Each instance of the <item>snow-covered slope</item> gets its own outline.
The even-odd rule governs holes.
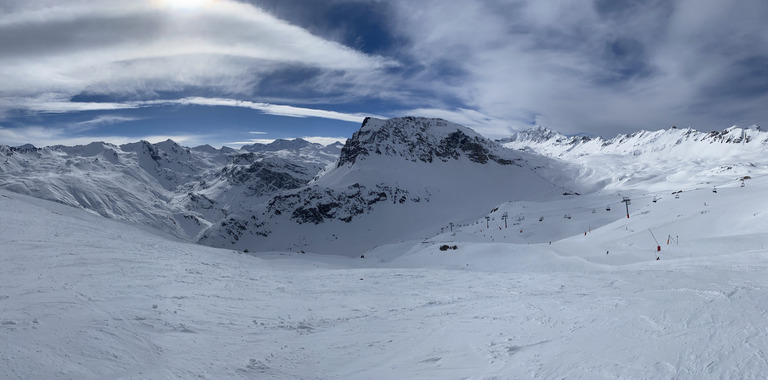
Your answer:
[[[359,258],[291,253],[261,254],[257,257],[170,240],[77,209],[0,190],[0,379],[71,379],[296,379],[341,378],[347,379],[544,378],[592,379],[723,378],[758,379],[768,375],[766,317],[768,305],[767,204],[743,201],[761,198],[768,188],[765,178],[755,178],[749,186],[685,192],[681,197],[633,201],[633,216],[627,220],[619,211],[608,224],[598,220],[607,216],[590,212],[591,205],[609,203],[615,195],[597,194],[551,202],[516,202],[501,204],[489,229],[474,222],[425,241],[412,241],[381,246]],[[512,214],[516,207],[524,216],[525,233],[536,229],[536,241],[552,235],[553,243],[503,242],[500,235],[482,237],[483,232],[506,233],[497,214],[505,210]],[[604,225],[585,235],[560,231],[579,221]],[[574,219],[546,218],[542,227],[534,216],[570,207]],[[657,252],[649,230],[661,240],[669,233],[677,239]]]
[[[508,200],[538,200],[562,197],[563,188],[545,179],[536,170],[553,160],[506,149],[465,127],[442,120],[408,117],[383,120],[368,118],[343,148],[337,165],[323,172],[310,185],[275,196],[260,210],[232,215],[225,221],[207,231],[201,241],[208,245],[255,250],[284,250],[345,253],[353,256],[381,243],[431,235],[446,223],[486,212],[499,203]]]
[[[103,143],[92,143],[84,146],[66,147],[61,146],[21,149],[0,146],[4,161],[0,168],[0,187],[19,193],[26,194],[89,210],[104,216],[150,226],[180,236],[193,236],[207,225],[195,215],[170,203],[174,196],[170,184],[177,178],[190,175],[191,169],[175,171],[184,168],[181,164],[175,165],[149,142],[136,143],[134,151]]]
[[[755,126],[747,128],[732,127],[724,130],[705,133],[688,128],[684,129],[673,128],[655,131],[641,131],[627,135],[620,135],[608,140],[578,136],[568,137],[542,127],[521,132],[499,142],[509,148],[532,152],[559,159],[581,166],[578,181],[591,190],[607,189],[612,191],[626,189],[664,190],[689,188],[693,186],[710,185],[714,186],[737,183],[745,176],[759,176],[768,173],[768,133]]]

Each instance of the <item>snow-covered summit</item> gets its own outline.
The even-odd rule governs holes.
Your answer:
[[[208,245],[256,250],[306,250],[325,253],[355,254],[379,244],[438,231],[450,222],[467,218],[486,212],[502,201],[562,197],[563,185],[546,179],[539,171],[542,167],[562,168],[567,165],[550,159],[507,149],[463,126],[438,119],[404,117],[387,120],[367,118],[359,130],[345,143],[337,165],[330,167],[308,185],[278,194],[261,208],[231,215],[228,219],[206,231],[201,241]]]
[[[568,137],[556,131],[554,131],[544,126],[536,125],[535,127],[519,132],[507,138],[498,140],[498,142],[503,144],[517,142],[526,143],[524,142],[533,143],[541,143],[547,141],[565,142],[570,140]]]
[[[355,163],[356,161],[373,155],[397,156],[413,162],[417,161],[430,163],[436,160],[443,161],[465,157],[476,163],[485,163],[491,160],[504,164],[512,163],[498,156],[499,146],[495,143],[466,127],[440,119],[434,119],[418,117],[403,117],[384,120],[366,117],[361,127],[344,146],[338,163],[339,167]]]

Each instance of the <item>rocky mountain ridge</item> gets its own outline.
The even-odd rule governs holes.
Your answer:
[[[305,187],[284,191],[257,208],[230,215],[221,223],[208,229],[201,239],[204,244],[242,249],[311,251],[338,254],[352,254],[390,241],[433,233],[451,221],[486,212],[499,203],[511,199],[530,199],[552,196],[562,197],[562,187],[545,179],[536,169],[551,164],[551,160],[509,150],[465,127],[439,119],[405,117],[386,120],[367,118],[343,147],[338,163],[322,172]]]
[[[39,148],[29,145],[14,147],[0,145],[0,188],[55,201],[94,212],[107,217],[144,225],[190,240],[196,240],[200,233],[235,210],[262,201],[283,190],[301,187],[310,181],[324,167],[336,162],[339,146],[324,146],[307,142],[298,144],[278,140],[266,149],[254,152],[227,148],[217,149],[210,146],[186,148],[171,140],[154,144],[144,141],[120,145],[98,142],[77,146],[52,146]]]
[[[444,120],[413,117],[407,117],[382,120],[368,117],[364,120],[360,130],[356,132],[343,148],[337,166],[350,165],[367,156],[378,155],[398,156],[413,162],[418,161],[428,163],[438,160],[445,162],[464,156],[476,163],[484,164],[490,160],[504,165],[513,163],[509,160],[499,157],[498,153],[499,147],[490,140],[470,129]]]

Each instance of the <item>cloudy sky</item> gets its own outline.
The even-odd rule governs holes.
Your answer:
[[[350,137],[365,116],[390,117],[409,115],[440,117],[468,126],[493,139],[539,124],[570,134],[612,136],[641,129],[654,130],[676,125],[705,131],[757,124],[768,128],[768,2],[761,0],[322,0],[65,0],[4,0],[0,2],[0,144],[76,144],[99,140],[117,143],[147,139],[153,142],[170,138],[190,147],[206,143],[216,146],[295,137],[326,141]]]

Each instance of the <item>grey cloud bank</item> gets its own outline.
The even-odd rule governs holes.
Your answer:
[[[768,3],[757,1],[724,2],[711,0],[557,1],[404,1],[332,0],[328,2],[200,0],[188,3],[169,0],[145,0],[122,3],[107,1],[70,1],[60,4],[34,0],[4,2],[0,9],[0,126],[19,134],[26,128],[42,128],[36,116],[42,113],[105,112],[136,109],[134,114],[109,119],[132,121],[148,118],[137,104],[176,107],[187,105],[241,108],[272,115],[313,117],[352,122],[368,114],[385,117],[408,115],[443,117],[469,126],[490,137],[500,137],[538,123],[564,132],[608,136],[640,129],[658,129],[676,125],[706,130],[753,124],[768,125]],[[330,125],[327,136],[338,136],[343,132]],[[160,136],[165,131],[147,131]]]

